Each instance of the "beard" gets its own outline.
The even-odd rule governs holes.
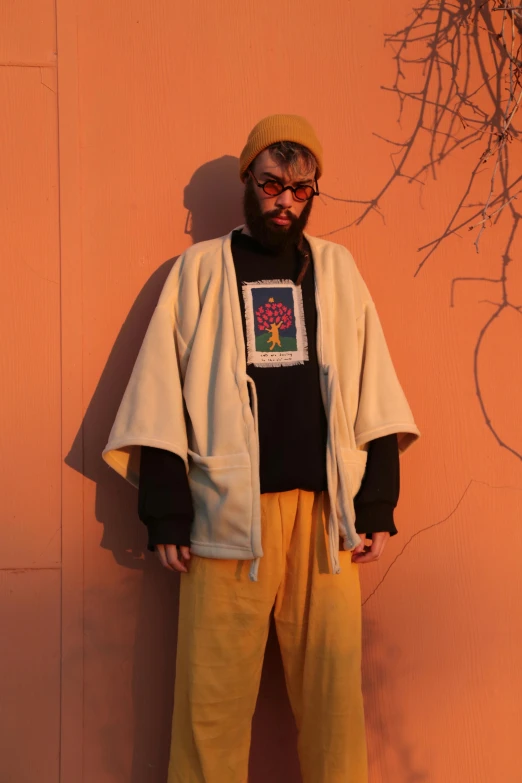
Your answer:
[[[284,209],[278,208],[266,213],[262,212],[260,202],[255,191],[253,182],[250,178],[246,183],[243,200],[243,205],[245,221],[253,237],[265,247],[273,252],[281,252],[293,245],[298,245],[311,213],[313,197],[307,202],[299,218]],[[272,222],[271,218],[284,215],[291,221],[289,226],[280,226]]]

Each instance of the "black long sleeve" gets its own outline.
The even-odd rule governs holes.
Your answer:
[[[138,508],[139,518],[146,524],[148,531],[148,549],[153,551],[157,544],[190,545],[190,532],[193,519],[193,505],[184,463],[181,457],[165,450],[142,446],[141,451]],[[392,536],[397,533],[392,513],[398,501],[400,486],[399,459],[397,436],[393,434],[369,442],[365,475],[359,491],[354,499],[357,532],[371,537],[374,532],[388,531]]]
[[[356,515],[356,530],[359,534],[364,533],[371,538],[371,533],[388,531],[393,537],[397,532],[393,517],[393,513],[398,501],[400,489],[400,474],[399,455],[397,435],[393,433],[370,441],[368,445],[368,455],[366,469],[361,486],[354,499],[354,504]]]
[[[193,504],[184,463],[181,457],[169,451],[151,447],[141,446],[140,475],[138,495],[138,516],[146,524],[148,531],[148,549],[153,552],[157,544],[172,544],[180,546],[190,546],[190,534],[193,518]]]

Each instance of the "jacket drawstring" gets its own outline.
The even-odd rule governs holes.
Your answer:
[[[338,519],[337,515],[338,493],[338,474],[335,457],[336,445],[332,437],[332,428],[329,428],[329,432],[327,442],[327,464],[328,486],[330,501],[330,510],[328,522],[328,538],[329,556],[332,573],[336,574],[340,573],[339,559],[338,554]],[[335,396],[331,368],[326,366],[323,371],[326,378],[326,387],[329,415],[333,415],[334,411]]]
[[[329,553],[332,573],[337,574],[341,572],[339,560],[339,540],[340,536],[339,521],[343,516],[343,508],[347,514],[353,507],[353,500],[345,479],[337,448],[337,442],[335,438],[335,428],[330,427],[327,448],[327,467],[330,502],[330,513],[328,523]],[[327,386],[328,404],[330,416],[336,416],[337,396],[335,378],[332,366],[324,367],[324,372],[327,377]],[[353,545],[348,526],[346,534],[343,538],[343,546],[347,539],[349,546]]]
[[[252,406],[254,422],[254,427],[257,444],[259,443],[258,403],[257,398],[257,393],[254,381],[247,375],[246,379],[248,384],[246,385],[250,387],[252,398]],[[258,581],[258,576],[260,557],[259,555],[253,559],[249,573],[250,580],[256,582]],[[259,462],[256,467],[259,472]]]
[[[253,560],[252,559],[252,564],[249,573],[249,577],[251,581],[256,582],[258,581],[258,574],[260,559],[259,557],[258,557]]]

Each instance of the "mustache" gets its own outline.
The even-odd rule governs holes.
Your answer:
[[[293,222],[297,222],[298,218],[294,214],[287,210],[283,209],[278,209],[270,211],[264,214],[264,218],[268,218],[283,217],[287,218]]]

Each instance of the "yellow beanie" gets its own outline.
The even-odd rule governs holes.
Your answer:
[[[243,179],[245,171],[258,154],[272,144],[283,141],[289,141],[303,145],[310,150],[317,160],[317,178],[321,177],[323,165],[323,153],[321,145],[310,123],[304,118],[298,115],[282,114],[275,114],[267,117],[258,122],[251,131],[240,157],[240,178]]]

